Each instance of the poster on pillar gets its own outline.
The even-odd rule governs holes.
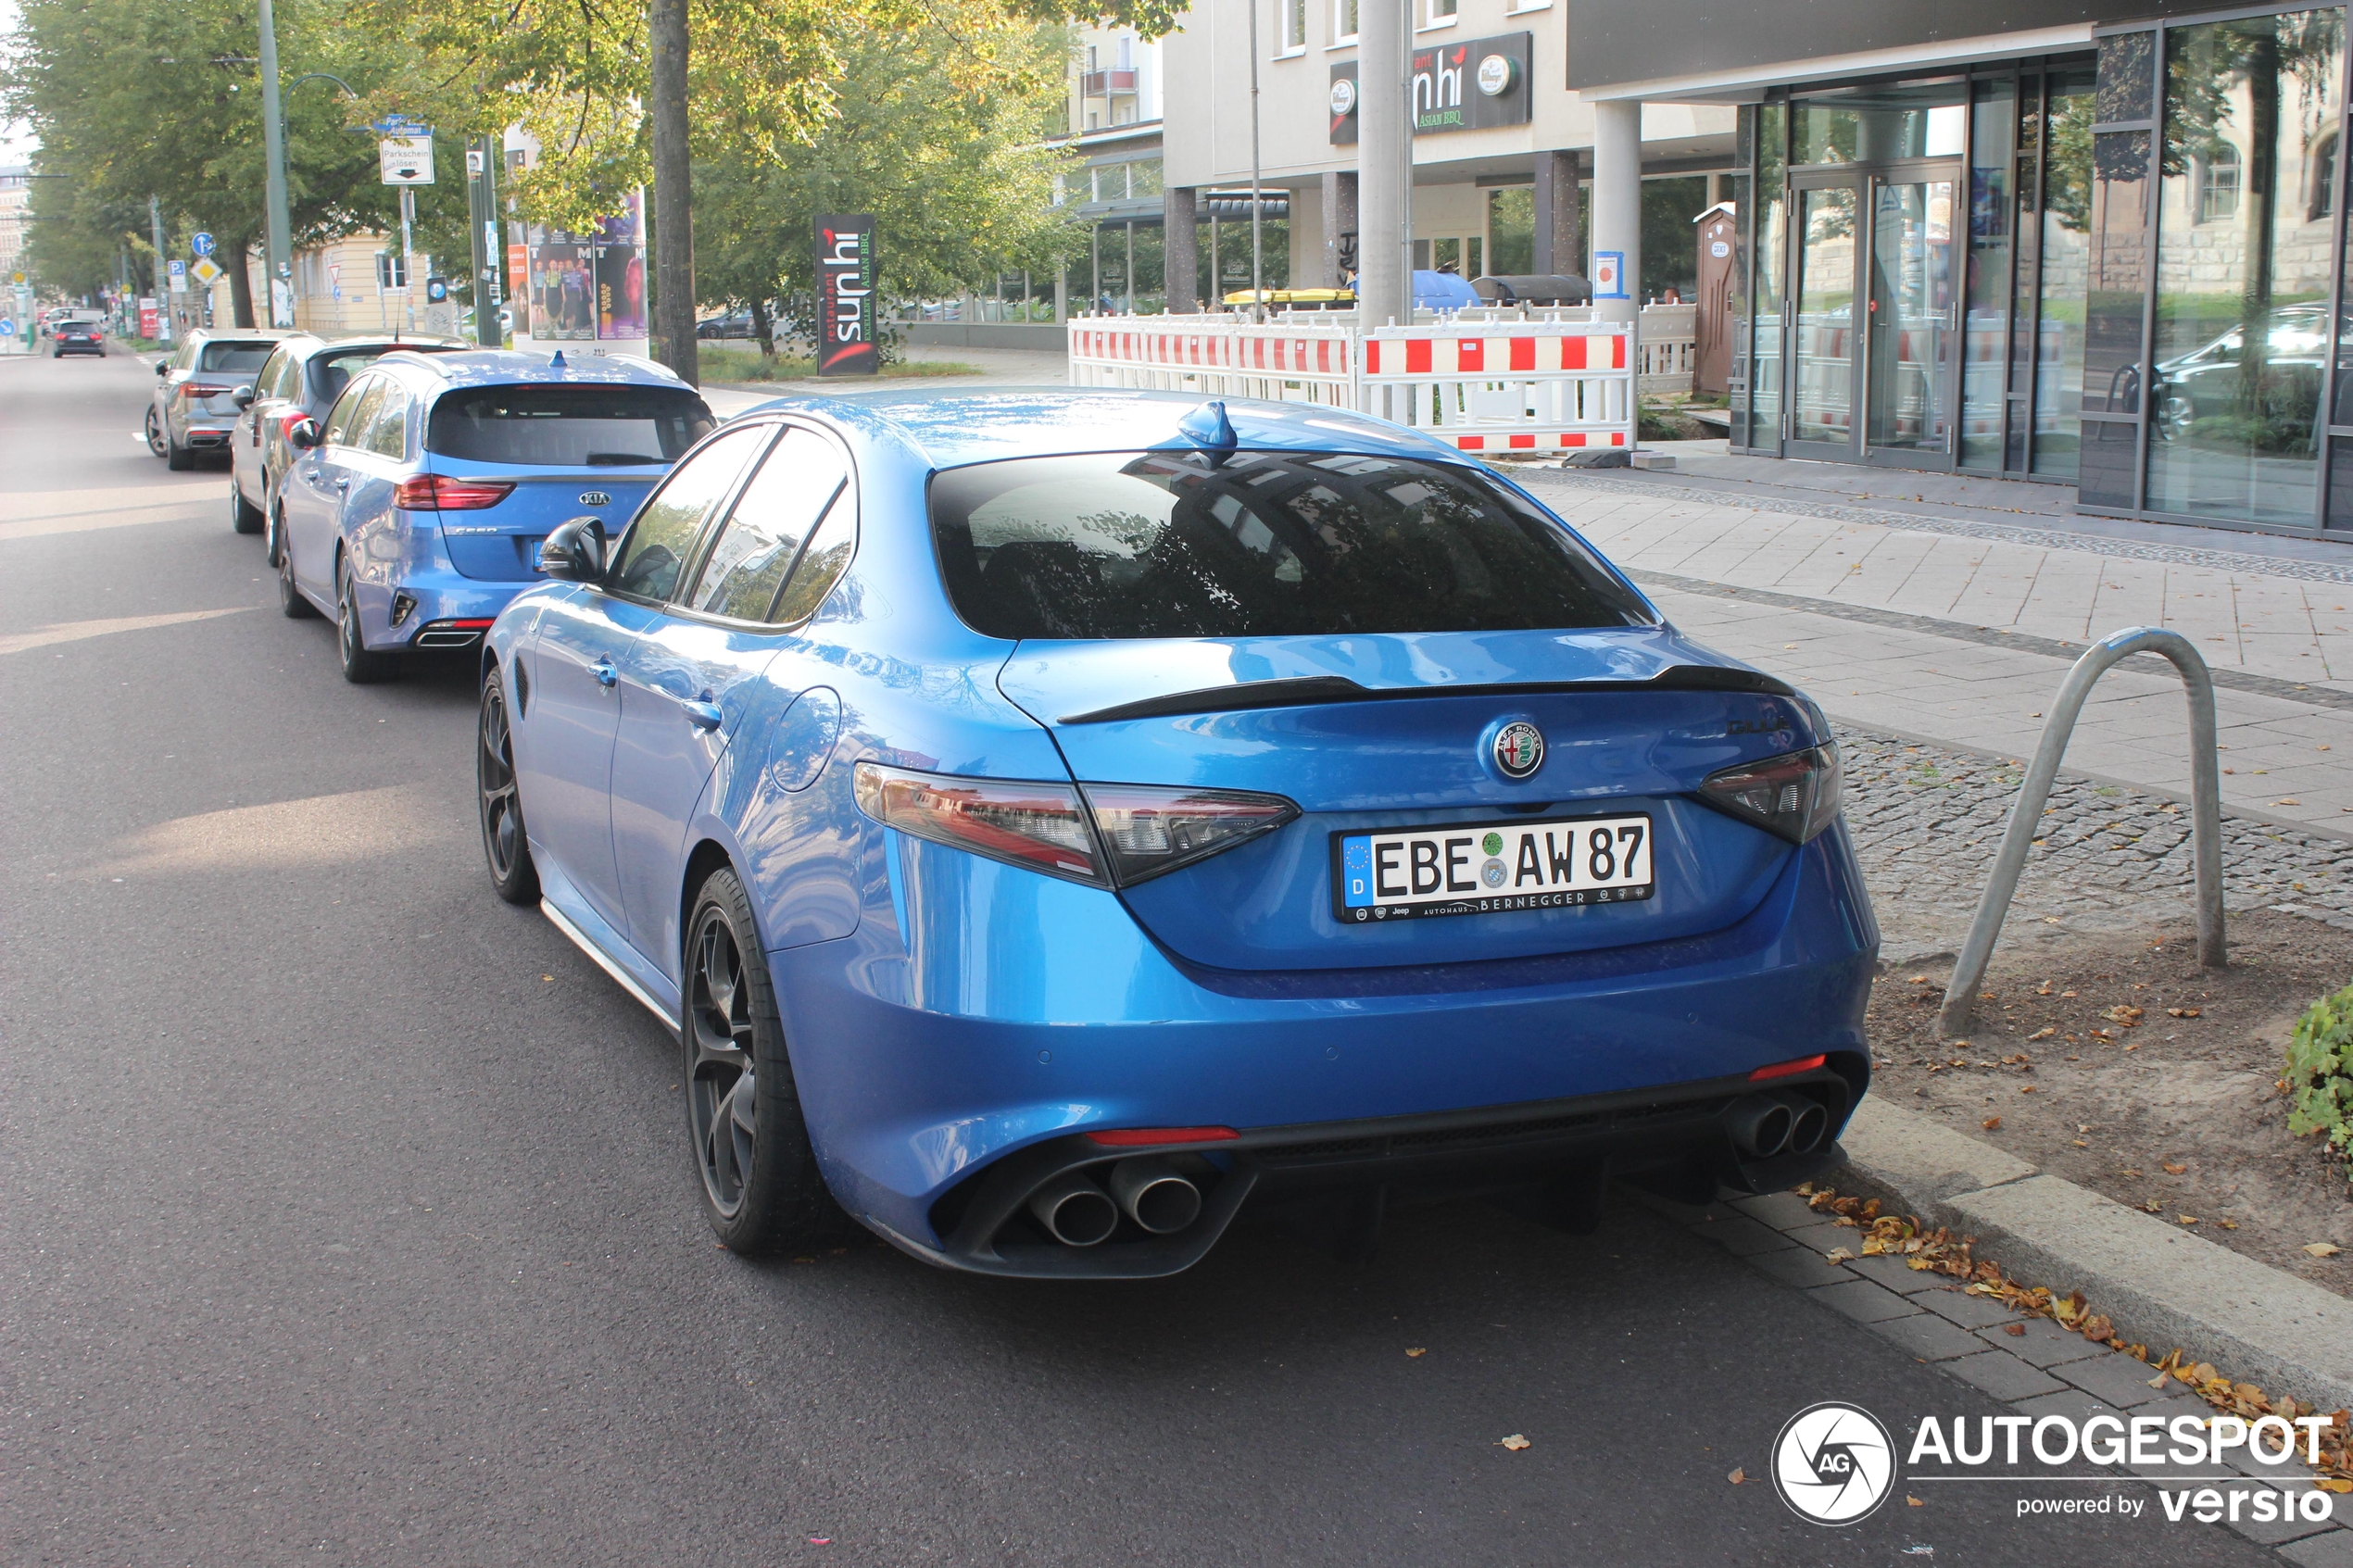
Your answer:
[[[1531,33],[1524,32],[1436,44],[1412,53],[1413,133],[1422,135],[1524,124],[1530,120],[1530,95],[1528,84]]]
[[[819,296],[820,346],[817,368],[819,376],[876,375],[880,370],[874,297],[876,282],[874,218],[869,214],[820,216],[814,222],[815,267]]]

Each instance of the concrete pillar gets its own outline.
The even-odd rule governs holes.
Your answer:
[[[1358,57],[1359,83],[1359,315],[1367,329],[1411,321],[1411,139],[1407,0],[1360,0]]]
[[[1320,283],[1327,288],[1338,288],[1344,274],[1358,267],[1359,245],[1358,200],[1359,176],[1356,171],[1341,170],[1322,175],[1322,204],[1323,250]]]
[[[1631,323],[1639,320],[1641,267],[1641,107],[1639,102],[1613,100],[1595,103],[1591,250],[1622,253],[1621,289],[1628,298],[1595,300],[1599,320]]]
[[[1164,260],[1166,308],[1171,313],[1197,313],[1202,309],[1198,294],[1197,209],[1194,187],[1165,187],[1164,194]]]
[[[1533,232],[1532,271],[1539,276],[1580,272],[1584,264],[1578,217],[1582,158],[1579,150],[1538,151],[1534,156]]]

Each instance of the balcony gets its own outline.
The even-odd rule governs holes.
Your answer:
[[[1081,96],[1088,98],[1134,94],[1139,91],[1139,71],[1133,68],[1101,70],[1084,73],[1081,78]]]

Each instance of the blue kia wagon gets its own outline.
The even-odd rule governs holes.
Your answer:
[[[1412,431],[1327,408],[1105,391],[984,395],[939,390],[774,403],[738,418],[690,451],[615,536],[590,516],[553,531],[541,556],[550,577],[501,611],[484,647],[477,765],[484,849],[497,893],[545,914],[679,1038],[687,1140],[711,1223],[737,1252],[809,1248],[846,1213],[914,1256],[950,1268],[1026,1275],[1157,1276],[1189,1267],[1248,1206],[1361,1253],[1391,1203],[1432,1196],[1489,1196],[1571,1232],[1590,1227],[1614,1178],[1692,1198],[1786,1187],[1824,1169],[1870,1074],[1862,1018],[1879,937],[1839,809],[1840,762],[1821,710],[1785,684],[1694,643],[1527,491]]]
[[[364,684],[395,676],[402,651],[472,648],[519,589],[539,579],[538,546],[558,523],[581,516],[626,521],[666,470],[716,422],[701,397],[664,369],[639,359],[491,351],[462,353],[393,352],[375,359],[345,385],[321,423],[305,420],[287,433],[296,456],[274,493],[280,599],[289,618],[323,613],[336,621],[340,664],[346,680]]]

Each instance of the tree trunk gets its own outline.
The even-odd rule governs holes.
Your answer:
[[[774,360],[776,352],[774,337],[774,323],[765,300],[756,298],[750,302],[749,309],[755,336],[763,359]]]
[[[695,314],[697,296],[693,275],[690,138],[687,94],[688,36],[687,0],[648,0],[648,22],[652,55],[649,107],[654,189],[654,290],[652,329],[654,355],[690,384],[699,384]]]
[[[250,329],[256,326],[255,305],[250,274],[251,250],[249,243],[240,243],[229,249],[230,264],[227,269],[232,288],[233,325],[239,328]]]

